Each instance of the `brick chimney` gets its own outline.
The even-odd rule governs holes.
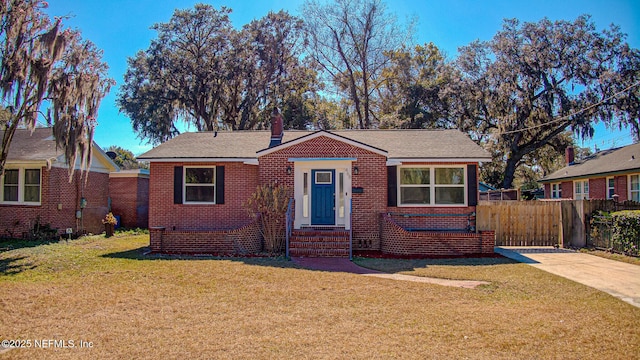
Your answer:
[[[279,110],[276,106],[271,115],[271,138],[269,148],[279,145],[281,143],[283,135],[283,120]]]
[[[565,154],[566,164],[569,165],[573,165],[575,160],[575,151],[573,146],[570,146],[565,149]]]

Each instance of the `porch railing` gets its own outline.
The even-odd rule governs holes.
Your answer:
[[[290,256],[290,251],[289,247],[293,224],[293,211],[292,213],[293,205],[293,198],[290,198],[288,204],[287,210],[286,212],[285,233],[285,237],[286,257],[289,258]]]

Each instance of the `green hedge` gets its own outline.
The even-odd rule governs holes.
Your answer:
[[[627,254],[635,256],[639,256],[640,238],[640,210],[636,210],[632,211],[623,211],[613,212],[611,215],[613,219],[613,241],[614,247]]]

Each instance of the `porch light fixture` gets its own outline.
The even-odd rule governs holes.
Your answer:
[[[292,167],[291,166],[287,166],[286,171],[286,173],[287,175],[291,175],[292,171]]]
[[[358,175],[359,173],[359,169],[356,165],[353,170],[354,175]]]

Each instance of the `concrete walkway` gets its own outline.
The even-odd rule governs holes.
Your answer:
[[[359,266],[347,259],[341,258],[297,258],[293,257],[292,261],[303,268],[313,270],[335,272],[342,272],[394,280],[407,281],[435,284],[443,286],[466,288],[474,288],[480,285],[490,284],[484,281],[458,280],[453,280],[433,278],[400,274],[391,274],[365,268]]]
[[[552,247],[496,247],[494,251],[504,256],[519,261],[548,272],[597,289],[608,293],[636,307],[640,307],[640,266],[602,258],[596,256],[565,249],[556,249]]]

